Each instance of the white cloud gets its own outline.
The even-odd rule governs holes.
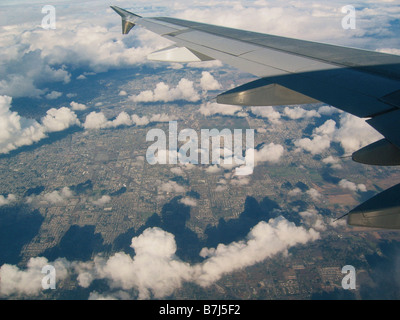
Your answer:
[[[360,192],[366,192],[367,190],[365,184],[357,184],[346,179],[343,179],[339,181],[339,186],[342,188],[350,190],[355,192],[359,191]]]
[[[184,173],[184,171],[179,167],[174,167],[170,169],[170,171],[177,175],[183,175]]]
[[[324,222],[323,216],[319,215],[315,209],[311,209],[304,211],[299,213],[299,214],[302,218],[302,220],[304,224],[313,228],[316,230],[321,232],[326,231],[327,227],[325,220]]]
[[[336,126],[336,122],[332,119],[328,120],[322,125],[314,129],[311,139],[309,138],[303,138],[295,141],[294,143],[299,149],[303,149],[313,154],[319,154],[326,150],[331,146],[331,142],[338,142],[343,148],[346,154],[351,153],[371,143],[383,138],[384,137],[364,121],[366,120],[347,113],[342,113],[340,116],[340,122],[339,127]]]
[[[133,123],[137,126],[145,126],[150,123],[150,121],[147,116],[140,117],[140,116],[134,114],[134,115],[131,116]]]
[[[217,165],[211,165],[209,166],[205,169],[206,174],[207,173],[212,174],[220,173],[221,172],[221,168]]]
[[[176,120],[175,118],[164,113],[162,114],[153,114],[150,119],[149,121],[152,122],[167,122]]]
[[[169,181],[161,184],[158,190],[161,192],[172,193],[182,193],[186,192],[186,189],[182,186],[177,183],[178,182],[173,181]]]
[[[103,195],[102,197],[96,200],[92,200],[92,204],[96,205],[97,206],[102,206],[110,202],[111,201],[111,197],[108,195]]]
[[[152,122],[165,122],[172,121],[176,119],[164,113],[162,114],[153,114],[150,119],[146,116],[141,117],[135,114],[131,116],[124,111],[118,114],[118,116],[113,120],[108,120],[103,112],[96,112],[94,111],[87,115],[83,127],[88,130],[93,130],[109,128],[115,128],[121,126],[130,126],[134,125],[139,126],[145,126]]]
[[[134,122],[133,121],[131,117],[126,112],[122,112],[113,120],[108,122],[110,127],[129,126],[133,125]]]
[[[224,105],[213,102],[205,102],[207,103],[201,105],[199,109],[199,111],[202,115],[207,116],[218,115],[216,114],[223,115],[238,115],[239,112],[242,111],[242,107],[231,105]]]
[[[340,125],[339,129],[335,132],[334,136],[334,140],[340,143],[344,150],[346,154],[354,152],[363,147],[367,145],[383,138],[384,137],[362,119],[347,113],[343,113],[340,118]]]
[[[277,111],[271,106],[268,106],[264,107],[253,107],[252,106],[251,111],[254,115],[259,116],[265,118],[267,118],[270,122],[275,123],[280,123],[281,114]]]
[[[21,117],[15,112],[10,111],[12,98],[7,96],[0,96],[0,153],[7,153],[18,148],[19,146],[30,145],[46,137],[43,127],[35,120],[26,119]]]
[[[296,106],[297,107],[285,107],[284,110],[285,115],[291,119],[295,119],[308,118],[316,117],[319,118],[320,116],[320,114],[315,110],[306,110],[300,107]]]
[[[208,286],[219,280],[223,275],[252,265],[278,254],[286,254],[291,247],[319,239],[319,233],[311,228],[307,230],[303,227],[298,227],[282,217],[265,222],[261,222],[252,228],[245,240],[234,242],[227,245],[220,244],[215,248],[203,248],[199,254],[206,259],[201,263],[191,265],[180,260],[176,256],[177,246],[173,235],[158,228],[148,228],[139,236],[132,239],[132,247],[136,254],[133,258],[125,253],[117,253],[107,260],[97,256],[92,264],[78,264],[76,269],[79,273],[78,279],[81,285],[86,287],[95,279],[107,279],[111,288],[119,290],[126,290],[137,289],[139,293],[139,299],[160,298],[166,297],[182,286],[182,282],[192,282],[204,287]]]
[[[328,216],[320,215],[316,209],[311,209],[311,208],[306,210],[299,213],[302,219],[302,222],[304,225],[314,229],[319,232],[323,232],[325,231],[329,228],[337,228],[346,227],[347,225],[346,221],[344,220],[336,220]]]
[[[92,112],[86,116],[86,119],[83,125],[84,128],[88,130],[93,129],[98,129],[107,127],[108,120],[102,112],[96,112],[94,111]]]
[[[189,197],[185,197],[181,199],[180,198],[179,202],[186,205],[186,206],[195,207],[197,206],[197,202],[196,199]]]
[[[312,154],[319,154],[328,149],[331,145],[332,135],[335,129],[336,123],[332,120],[327,120],[324,124],[319,127],[314,129],[311,140],[310,138],[304,138],[294,141],[294,145],[300,149],[304,149]]]
[[[195,266],[195,282],[202,286],[208,286],[221,278],[225,274],[255,264],[279,253],[286,254],[288,249],[293,246],[306,243],[318,239],[319,235],[315,230],[311,229],[307,230],[302,227],[297,227],[292,223],[283,218],[270,219],[269,222],[260,222],[252,229],[244,241],[234,242],[228,245],[220,244],[215,248],[203,248],[200,254],[205,260],[202,264]]]
[[[396,55],[400,55],[400,49],[396,48],[380,48],[382,49],[378,49],[377,51],[390,54]]]
[[[200,100],[199,94],[195,91],[194,87],[194,83],[188,79],[182,78],[176,87],[172,88],[167,84],[163,82],[157,83],[155,90],[147,90],[142,92],[137,95],[131,96],[130,99],[135,102],[158,102],[156,101],[169,102],[179,100],[184,100],[192,102],[196,102]]]
[[[265,162],[275,163],[279,162],[285,151],[282,145],[273,143],[269,143],[271,144],[265,144],[258,150],[254,150],[254,160],[255,165]],[[250,155],[251,153],[249,150],[246,154],[246,157]]]
[[[326,106],[322,106],[318,109],[318,113],[322,115],[330,116],[336,113],[340,113],[344,112],[342,111],[341,110],[331,106],[327,106],[326,104]]]
[[[339,159],[332,156],[328,156],[322,160],[322,162],[328,165],[332,168],[337,169],[341,169],[342,167]]]
[[[79,103],[72,101],[70,104],[70,105],[72,109],[72,110],[76,111],[80,111],[88,109],[86,108],[88,107],[84,104]]]
[[[42,118],[42,122],[45,132],[55,132],[62,131],[72,126],[77,125],[81,125],[75,113],[68,108],[63,107],[59,109],[53,108],[47,111],[46,116]]]
[[[313,188],[311,188],[305,192],[314,200],[312,201],[317,201],[321,199],[322,196],[320,192],[317,190]]]
[[[30,145],[47,137],[47,133],[51,132],[62,131],[74,125],[80,125],[79,121],[76,116],[76,114],[69,109],[64,107],[59,109],[53,109],[48,110],[46,115],[41,119],[42,123],[40,123],[35,120],[22,117],[17,113],[10,110],[11,106],[12,98],[7,96],[0,96],[0,153],[7,153],[20,147]]]
[[[6,205],[8,205],[16,201],[17,199],[15,195],[13,194],[9,194],[6,196],[0,195],[0,207]]]
[[[297,196],[301,194],[302,194],[302,192],[300,188],[297,187],[293,189],[288,192],[288,196],[293,197]]]
[[[50,100],[54,100],[62,96],[63,93],[61,92],[56,91],[52,91],[52,92],[48,94],[44,97],[46,97],[46,99]]]
[[[54,191],[49,193],[41,194],[38,199],[53,204],[59,204],[63,203],[74,195],[73,194],[72,192],[68,187],[64,187],[61,191],[57,191],[57,190]]]
[[[206,91],[213,90],[217,90],[221,89],[221,86],[219,82],[207,71],[203,71],[202,74],[202,78],[201,76],[200,83],[201,89]]]
[[[2,265],[0,269],[0,277],[1,281],[0,292],[0,296],[5,297],[16,295],[17,296],[36,296],[43,290],[42,281],[45,275],[41,272],[43,267],[50,264],[56,269],[56,280],[61,281],[67,277],[68,273],[69,263],[64,259],[57,259],[56,261],[49,263],[47,259],[43,257],[38,257],[36,258],[32,258],[28,261],[26,270],[21,270],[16,266],[8,264]]]

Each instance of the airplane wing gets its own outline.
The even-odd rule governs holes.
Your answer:
[[[386,138],[354,152],[353,160],[361,163],[375,165],[400,165],[400,56],[352,48],[276,36],[172,18],[164,17],[145,18],[115,6],[110,7],[122,17],[122,31],[126,35],[136,24],[176,43],[175,45],[151,54],[148,59],[161,61],[184,62],[218,60],[259,77],[259,79],[220,94],[217,98],[217,103],[247,106],[265,106],[303,104],[321,102],[331,105],[361,118],[370,118],[366,121]],[[391,188],[351,211],[348,215],[348,223],[354,225],[385,228],[400,228],[400,201]],[[395,191],[400,191],[400,185],[395,187]]]

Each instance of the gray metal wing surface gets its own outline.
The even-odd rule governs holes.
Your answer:
[[[164,17],[145,18],[120,8],[111,6],[122,17],[122,29],[124,34],[128,33],[134,25],[138,25],[158,34],[163,37],[174,42],[175,46],[167,48],[153,54],[152,59],[164,61],[200,61],[216,59],[261,78],[223,93],[217,97],[217,103],[247,106],[288,105],[321,102],[331,105],[361,118],[368,118],[367,122],[384,136],[385,138],[354,153],[352,159],[363,164],[382,165],[400,165],[400,56],[365,50],[276,36],[172,18]],[[381,207],[383,211],[390,209],[391,214],[374,226],[370,219],[367,224],[365,218],[368,214],[368,204],[362,207],[361,220],[359,211],[350,211],[348,222],[354,225],[387,228],[399,228],[400,204],[392,199],[394,194],[392,189],[389,193],[382,192],[378,200],[385,204]],[[372,209],[375,216],[380,214],[376,200]]]

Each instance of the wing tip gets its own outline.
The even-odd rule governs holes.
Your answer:
[[[128,34],[131,29],[135,26],[135,22],[142,17],[136,14],[130,12],[124,9],[120,8],[116,6],[110,6],[110,8],[114,10],[117,14],[121,16],[122,22],[122,34]]]
[[[110,8],[112,9],[122,17],[127,17],[132,16],[136,18],[142,18],[142,16],[136,14],[128,11],[117,6],[111,5]]]

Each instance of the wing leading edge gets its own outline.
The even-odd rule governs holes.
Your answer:
[[[148,57],[154,60],[180,62],[203,61],[215,59],[255,75],[260,79],[223,93],[217,97],[217,102],[225,104],[261,106],[268,105],[288,105],[321,102],[331,105],[359,117],[370,118],[366,121],[386,138],[354,153],[352,159],[363,164],[384,165],[400,165],[400,88],[400,56],[346,47],[288,38],[166,17],[145,18],[120,8],[111,6],[122,17],[122,33],[127,34],[136,24],[174,42],[175,46],[154,53]],[[348,224],[384,228],[400,228],[400,206],[397,200],[393,199],[393,190],[389,189],[353,210],[348,215]],[[374,217],[382,215],[384,219],[365,219],[372,213]]]

